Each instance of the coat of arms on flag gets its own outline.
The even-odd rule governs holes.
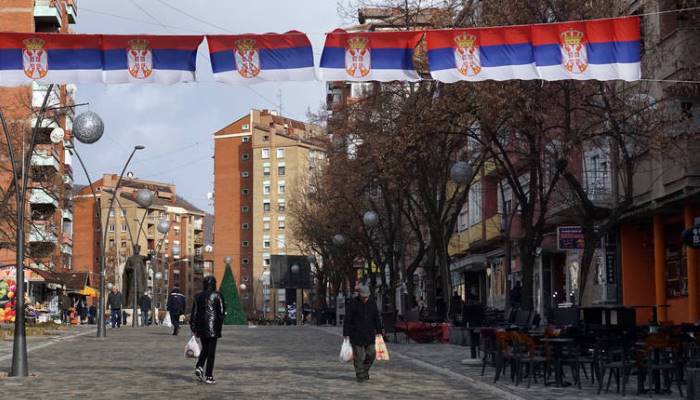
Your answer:
[[[585,36],[583,32],[572,29],[569,29],[560,34],[561,42],[560,46],[562,55],[562,64],[569,73],[576,74],[581,74],[588,68],[588,58],[585,40]]]
[[[128,68],[130,75],[137,79],[146,79],[153,73],[153,62],[152,51],[149,45],[149,41],[144,39],[134,39],[127,42],[129,46],[127,50]]]
[[[38,38],[31,38],[23,40],[24,47],[22,51],[23,69],[26,76],[31,79],[40,79],[46,76],[48,72],[48,53],[46,49],[44,49],[45,41]]]
[[[455,45],[454,50],[454,55],[457,69],[459,73],[465,76],[476,76],[481,70],[480,52],[476,36],[465,32],[459,35],[454,38]]]
[[[371,51],[368,38],[359,36],[355,36],[348,39],[345,54],[345,65],[347,74],[354,78],[361,78],[366,76],[370,73],[371,67]]]
[[[259,75],[261,70],[259,51],[256,45],[256,41],[253,39],[242,39],[236,41],[234,52],[236,69],[243,78],[253,78]]]

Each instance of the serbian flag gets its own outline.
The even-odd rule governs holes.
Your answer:
[[[616,80],[635,81],[641,78],[641,59],[640,22],[639,17],[628,17],[611,19],[532,25],[532,41],[536,66],[540,78],[546,80],[562,80],[566,79],[585,80],[589,79],[602,80]]]
[[[451,83],[463,80],[470,81],[524,79],[538,79],[531,43],[529,26],[483,28],[430,31],[426,33],[427,54],[431,75],[434,79],[442,82]]]
[[[0,33],[0,86],[16,86],[35,82],[43,84],[56,84],[100,82],[102,66],[100,54],[100,35],[82,35],[38,33]]]
[[[315,80],[313,52],[310,41],[305,34],[297,31],[292,31],[282,34],[269,33],[265,34],[223,35],[208,35],[207,40],[209,47],[212,68],[216,81],[228,83],[253,83],[263,81],[300,81]]]
[[[165,36],[143,35],[102,35],[103,71],[103,82],[108,83],[149,83],[172,84],[180,82],[187,82],[195,80],[196,61],[197,49],[204,36]]]
[[[407,31],[385,32],[346,32],[342,30],[336,30],[327,35],[320,63],[320,79],[328,81],[416,81],[420,79],[413,62],[414,50],[422,36],[423,32]]]

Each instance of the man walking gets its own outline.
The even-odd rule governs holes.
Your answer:
[[[121,311],[123,303],[123,296],[121,292],[119,292],[118,288],[116,285],[112,287],[112,292],[108,295],[107,303],[110,308],[111,312],[111,322],[112,328],[120,327],[122,318]]]
[[[184,296],[180,291],[179,287],[174,287],[168,297],[166,306],[167,310],[170,314],[171,321],[173,325],[173,335],[178,335],[180,327],[179,322],[180,316],[185,312],[186,304],[186,300]]]
[[[149,320],[148,316],[151,309],[152,303],[150,298],[147,293],[143,293],[139,299],[139,307],[141,312],[142,322],[142,326],[147,326]]]
[[[215,359],[217,341],[221,336],[221,330],[225,313],[225,305],[220,292],[216,291],[216,279],[212,276],[206,276],[203,282],[203,290],[196,294],[192,306],[190,318],[190,325],[192,332],[195,336],[199,337],[202,343],[202,349],[197,362],[195,370],[195,374],[198,379],[208,384],[214,384],[213,370]],[[203,370],[206,363],[206,371]]]
[[[61,322],[64,324],[70,324],[69,312],[71,305],[71,300],[67,293],[64,289],[59,296],[58,306],[61,313]]]
[[[376,335],[383,334],[383,328],[376,302],[370,298],[370,288],[365,285],[360,285],[359,290],[359,296],[349,301],[346,307],[346,314],[343,327],[343,335],[346,339],[349,338],[353,351],[353,362],[357,380],[359,382],[363,382],[369,380],[369,370],[376,357],[375,346]]]

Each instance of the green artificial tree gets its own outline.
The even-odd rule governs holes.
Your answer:
[[[224,320],[224,325],[245,325],[247,322],[246,316],[239,299],[237,285],[231,269],[230,265],[226,265],[224,276],[220,288],[226,307],[226,314]]]

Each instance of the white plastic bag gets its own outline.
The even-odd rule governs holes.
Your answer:
[[[343,343],[341,347],[340,355],[339,357],[341,362],[348,362],[353,360],[353,354],[352,347],[350,343],[349,339],[344,339]]]
[[[162,324],[162,326],[167,327],[172,327],[172,324],[169,312],[166,312]]]
[[[200,345],[195,336],[193,335],[186,345],[185,348],[185,358],[198,358],[200,354],[201,350]]]
[[[376,360],[381,361],[387,361],[390,359],[388,350],[382,335],[376,335],[375,344]]]

